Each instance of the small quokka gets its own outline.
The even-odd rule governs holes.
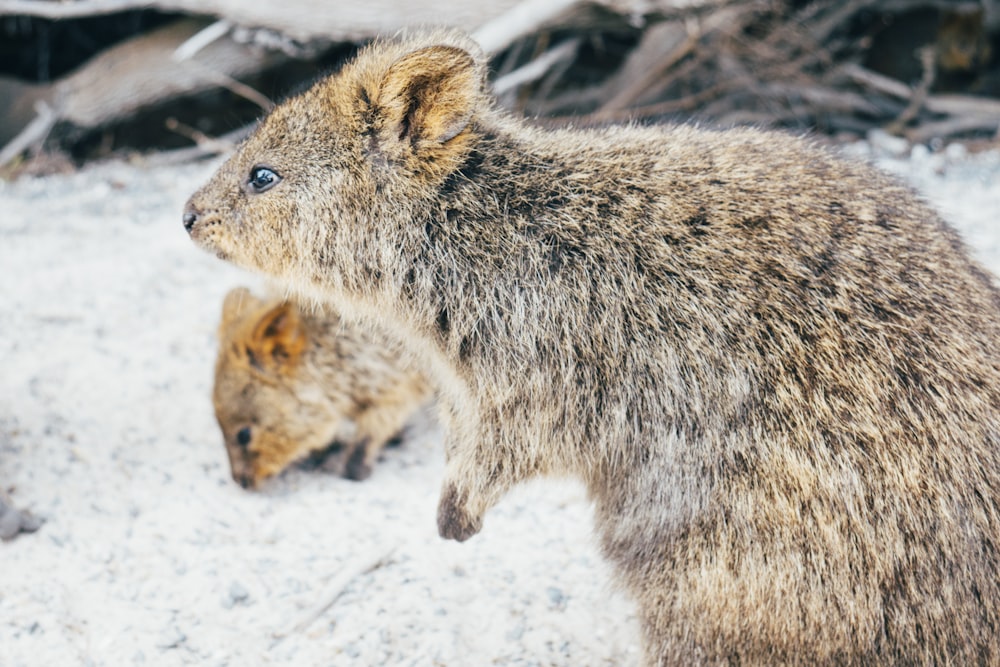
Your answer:
[[[225,259],[275,277],[294,290],[400,334],[439,386],[447,460],[438,514],[440,534],[462,541],[480,530],[484,514],[517,482],[540,475],[575,475],[590,491],[602,549],[637,602],[647,664],[999,664],[1000,645],[1000,296],[991,276],[971,260],[957,235],[907,188],[871,167],[844,159],[805,139],[750,129],[713,130],[684,126],[541,130],[496,108],[485,84],[486,58],[468,38],[451,32],[428,32],[373,43],[335,74],[276,108],[187,205],[183,222],[195,243]]]
[[[325,463],[351,480],[366,480],[383,448],[430,397],[429,386],[420,373],[413,371],[392,351],[392,343],[375,332],[364,331],[344,323],[333,311],[301,308],[294,301],[281,299],[259,300],[245,288],[235,288],[224,299],[213,393],[214,410],[223,434],[234,480],[246,488],[256,488],[263,480],[278,473],[297,461],[326,452],[334,442],[342,446],[339,455]]]

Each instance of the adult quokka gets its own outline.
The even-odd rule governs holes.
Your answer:
[[[998,664],[1000,658],[1000,298],[990,276],[971,260],[956,234],[908,189],[868,165],[849,161],[802,138],[748,129],[715,131],[685,126],[544,131],[496,109],[485,85],[485,58],[467,38],[452,32],[432,32],[373,43],[340,71],[276,108],[187,205],[184,224],[195,243],[229,261],[273,276],[299,293],[335,304],[344,314],[399,331],[439,387],[446,424],[446,467],[438,519],[442,536],[463,540],[479,531],[485,513],[517,482],[538,475],[571,475],[583,480],[593,501],[602,549],[639,605],[647,664]]]

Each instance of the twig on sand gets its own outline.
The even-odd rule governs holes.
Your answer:
[[[312,609],[292,627],[284,631],[275,633],[270,649],[274,648],[290,636],[304,632],[311,625],[332,607],[354,581],[358,578],[381,568],[390,563],[393,554],[400,545],[394,544],[390,549],[381,552],[373,559],[370,554],[359,558],[345,566],[326,588],[321,598],[322,602]]]

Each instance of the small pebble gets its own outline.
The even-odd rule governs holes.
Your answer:
[[[562,590],[556,587],[548,587],[546,591],[552,606],[560,609],[565,607],[566,597]]]
[[[868,140],[876,150],[898,157],[904,155],[910,147],[908,140],[904,138],[894,136],[880,129],[870,130],[867,136]]]
[[[515,642],[521,640],[523,636],[525,631],[525,627],[523,623],[519,623],[519,624],[510,630],[506,633],[505,638],[509,641]]]
[[[175,627],[171,627],[165,632],[157,643],[157,647],[164,651],[178,648],[185,642],[187,638],[185,634]]]
[[[226,607],[231,608],[236,605],[245,604],[249,599],[250,595],[249,591],[238,582],[233,582],[230,587],[228,595]]]
[[[968,155],[968,151],[965,145],[960,143],[955,142],[948,145],[944,152],[949,161],[960,161],[966,159]]]

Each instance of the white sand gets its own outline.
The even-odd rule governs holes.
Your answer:
[[[546,480],[517,490],[488,515],[482,533],[463,545],[438,539],[435,512],[442,467],[439,433],[427,418],[417,423],[403,446],[389,450],[370,481],[354,483],[317,472],[291,470],[259,493],[245,492],[232,482],[209,400],[216,324],[223,294],[232,286],[260,282],[195,249],[180,226],[184,199],[211,173],[213,164],[144,170],[116,162],[76,174],[0,185],[0,483],[11,489],[14,502],[45,518],[41,531],[0,545],[0,667],[78,665],[532,665],[637,665],[638,635],[631,603],[610,585],[609,572],[593,544],[590,507],[576,484]],[[992,271],[1000,272],[1000,153],[967,156],[957,148],[939,156],[917,150],[912,159],[881,157],[882,164],[914,182],[960,228]]]

